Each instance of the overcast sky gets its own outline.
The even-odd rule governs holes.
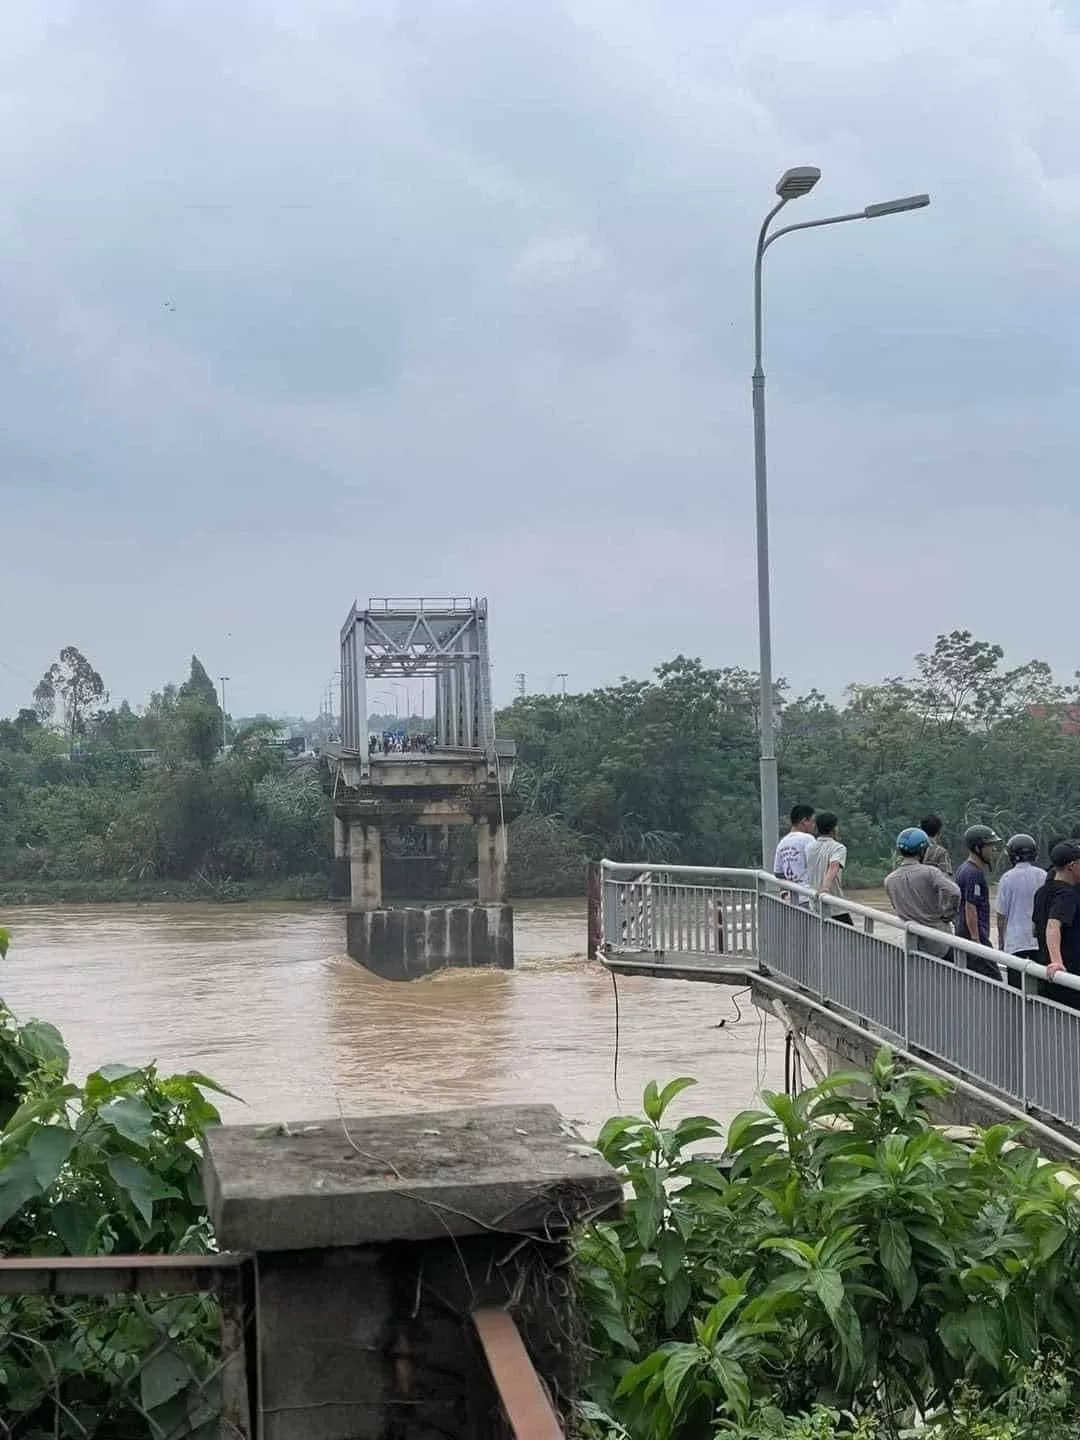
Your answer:
[[[498,700],[523,670],[530,689],[589,687],[648,670],[680,650],[714,664],[756,665],[749,370],[751,262],[755,232],[783,168],[812,162],[824,172],[817,191],[788,212],[795,221],[926,189],[931,209],[789,237],[768,253],[767,326],[776,667],[800,690],[902,672],[939,631],[963,626],[1070,675],[1080,661],[1068,594],[1077,587],[1080,411],[1080,9],[1050,0],[564,0],[6,0],[0,14],[0,712],[18,707],[61,645],[77,643],[100,669],[113,695],[140,701],[198,652],[212,674],[229,673],[231,710],[313,711],[336,664],[338,627],[356,595],[487,594]]]

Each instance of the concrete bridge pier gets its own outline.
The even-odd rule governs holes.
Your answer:
[[[379,910],[382,906],[382,879],[381,846],[382,840],[380,828],[375,824],[352,821],[348,826],[348,849],[350,868],[350,892],[353,906],[362,910]]]
[[[480,904],[495,905],[504,903],[506,896],[507,845],[505,825],[500,820],[490,820],[482,817],[476,824],[478,859],[478,900]]]

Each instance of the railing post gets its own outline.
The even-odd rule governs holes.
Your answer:
[[[1031,978],[1026,967],[1021,976],[1020,999],[1021,1007],[1021,1055],[1022,1065],[1021,1088],[1021,1103],[1026,1112],[1030,1107],[1030,1096],[1028,1048],[1028,1014],[1031,1002],[1029,998],[1030,982]]]
[[[813,905],[817,920],[818,942],[818,995],[824,1002],[826,998],[825,975],[825,909],[820,894],[814,898]]]
[[[910,1049],[910,982],[913,958],[917,947],[917,938],[906,924],[904,930],[904,937],[902,969],[902,1004],[903,1036],[905,1048]]]

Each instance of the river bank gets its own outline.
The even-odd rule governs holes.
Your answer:
[[[325,873],[270,880],[138,880],[126,878],[32,880],[0,881],[0,907],[44,906],[80,904],[153,904],[203,902],[219,904],[271,901],[323,901],[327,900],[328,878]]]

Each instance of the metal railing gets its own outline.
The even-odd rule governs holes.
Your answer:
[[[1039,1113],[1080,1132],[1080,1008],[1080,977],[1059,973],[1051,994],[1039,993],[1044,967],[857,903],[794,886],[761,871],[604,863],[601,867],[602,952],[607,956],[667,963],[686,958],[704,979],[738,960],[743,973],[759,973],[775,990],[785,988],[909,1053],[926,1058],[958,1078],[996,1092],[1019,1111]]]
[[[705,869],[701,867],[633,866],[604,861],[602,865],[602,933],[605,947],[622,953],[681,954],[719,958],[755,959],[757,955],[757,873],[752,871]]]
[[[71,1440],[250,1440],[255,1399],[254,1284],[251,1258],[229,1253],[74,1257],[0,1257],[0,1438],[13,1440],[46,1435]]]

